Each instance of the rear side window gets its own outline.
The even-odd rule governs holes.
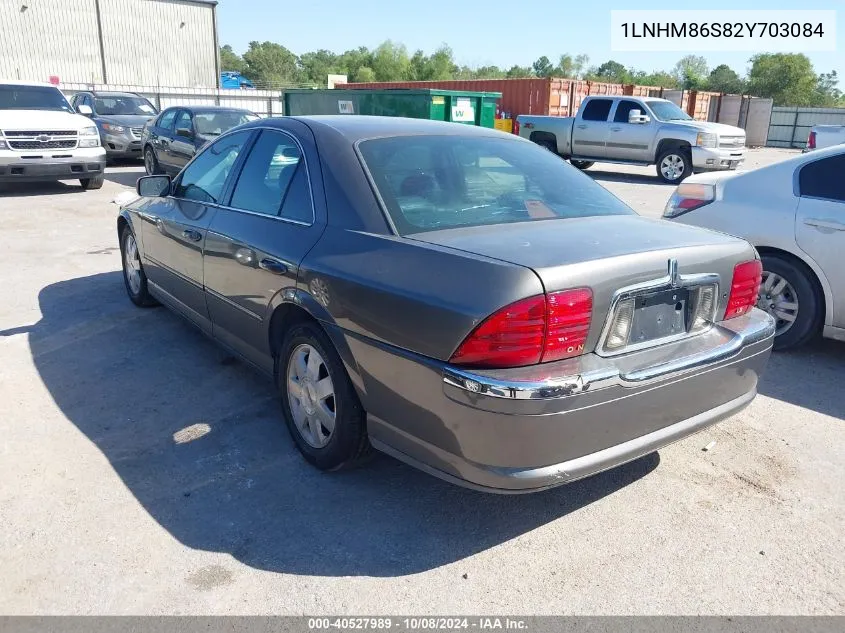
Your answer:
[[[609,99],[594,99],[587,102],[582,115],[582,120],[595,121],[607,121],[613,101]]]
[[[845,201],[845,153],[814,161],[805,165],[799,172],[799,190],[801,196],[815,197],[839,201]]]
[[[233,208],[310,223],[313,219],[305,166],[299,147],[293,138],[283,133],[264,130],[257,140],[245,162],[234,190],[230,204]]]
[[[401,235],[447,228],[605,215],[634,214],[631,209],[593,180],[548,151],[534,144],[513,139],[454,135],[450,136],[403,136],[367,140],[359,143],[359,151],[392,220]]]

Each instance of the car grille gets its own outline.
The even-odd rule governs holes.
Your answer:
[[[134,127],[130,128],[131,133],[134,138],[139,139],[142,137],[143,131],[143,127]]]
[[[16,150],[31,150],[54,149],[70,149],[76,147],[77,140],[56,140],[44,142],[38,141],[28,141],[6,139],[10,148]]]
[[[719,137],[719,146],[726,148],[732,148],[743,147],[745,144],[745,138],[741,136],[737,136],[733,137]]]
[[[20,138],[18,137],[28,138],[40,136],[44,135],[53,137],[64,136],[76,136],[76,131],[72,130],[54,131],[49,130],[45,131],[39,130],[6,130],[4,133],[7,138]]]

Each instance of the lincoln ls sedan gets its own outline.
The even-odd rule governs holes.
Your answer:
[[[305,460],[325,471],[353,465],[375,448],[449,481],[493,492],[529,492],[563,484],[638,458],[736,413],[752,401],[772,347],[775,320],[755,306],[761,277],[760,259],[749,242],[708,230],[640,217],[590,178],[526,139],[474,126],[400,118],[339,116],[266,119],[240,126],[211,141],[177,176],[153,175],[138,180],[138,198],[122,207],[117,222],[126,291],[137,306],[167,305],[231,351],[274,378],[280,396],[282,417]]]

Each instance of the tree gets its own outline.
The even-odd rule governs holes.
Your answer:
[[[494,66],[484,66],[477,69],[474,74],[476,79],[502,79],[506,77],[506,72],[497,66],[493,65]]]
[[[765,53],[756,55],[750,59],[751,67],[748,77],[748,92],[756,96],[772,98],[775,106],[811,106],[817,97],[818,78],[809,59],[802,53]]]
[[[534,62],[532,66],[534,73],[537,77],[548,77],[552,75],[555,69],[548,58],[547,56],[542,56]]]
[[[818,75],[814,98],[813,99],[813,105],[824,107],[835,107],[845,105],[842,92],[838,88],[838,75],[835,70],[829,73],[823,73]]]
[[[376,77],[376,81],[400,81],[408,78],[410,67],[410,60],[405,46],[401,44],[394,44],[390,39],[381,44],[373,51],[371,67],[374,72]]]
[[[297,57],[286,48],[278,44],[267,41],[260,43],[252,40],[249,45],[249,49],[243,54],[243,59],[246,64],[246,75],[253,81],[262,86],[275,86],[296,83],[298,79]]]
[[[629,71],[620,63],[613,60],[609,60],[598,67],[588,74],[590,79],[606,82],[627,84],[631,82],[631,76]]]
[[[573,64],[573,73],[572,78],[577,79],[581,79],[586,71],[589,60],[589,56],[585,54],[581,54],[576,56]]]
[[[300,57],[301,81],[325,87],[328,74],[348,74],[347,69],[339,65],[338,60],[338,55],[327,50],[322,49],[317,51],[304,53]]]
[[[231,71],[243,73],[246,71],[246,64],[241,56],[235,53],[230,45],[225,45],[220,48],[220,59],[221,71]]]
[[[510,79],[515,78],[528,78],[532,76],[532,68],[514,65],[505,72],[505,77]]]
[[[555,70],[555,75],[565,78],[573,78],[575,74],[575,62],[572,56],[568,54],[561,55],[557,68]]]
[[[651,73],[647,73],[644,71],[633,71],[631,74],[631,79],[633,83],[644,86],[652,86],[666,88],[677,88],[678,84],[673,75],[665,71],[655,71]]]
[[[711,71],[705,83],[708,90],[731,94],[739,94],[743,92],[745,88],[745,83],[735,71],[725,64],[721,64]]]
[[[678,84],[685,89],[696,89],[702,85],[708,73],[708,68],[707,61],[704,57],[695,55],[687,55],[679,60],[676,64],[673,70],[673,74]]]
[[[351,81],[362,83],[370,83],[376,81],[376,75],[372,68],[365,66],[361,66],[354,71],[351,75]]]
[[[452,79],[458,69],[454,62],[452,49],[445,44],[440,47],[430,56],[425,56],[422,50],[417,50],[414,54],[409,63],[409,78],[412,80],[430,81],[435,80],[445,80]]]
[[[371,68],[372,60],[372,54],[367,47],[361,47],[354,49],[348,50],[338,56],[336,61],[338,70],[340,74],[347,74],[351,79],[360,68],[364,67]]]

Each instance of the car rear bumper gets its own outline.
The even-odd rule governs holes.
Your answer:
[[[746,155],[746,148],[707,148],[695,146],[691,149],[692,155],[693,168],[698,171],[707,170],[718,170],[735,169],[744,162]]]
[[[0,181],[5,182],[23,181],[68,180],[94,177],[105,172],[106,152],[102,147],[90,148],[69,150],[65,152],[61,150],[50,150],[50,155],[5,151],[0,151]],[[33,156],[25,159],[24,156]]]
[[[705,333],[684,341],[608,359],[591,354],[570,360],[519,369],[467,372],[451,366],[371,348],[362,381],[362,399],[368,412],[368,427],[373,446],[436,475],[469,487],[504,493],[531,492],[563,484],[621,465],[685,437],[739,411],[754,399],[759,378],[770,354],[774,333],[774,320],[756,308],[747,315],[717,325]],[[351,338],[352,353],[368,351],[353,349],[364,342]]]

